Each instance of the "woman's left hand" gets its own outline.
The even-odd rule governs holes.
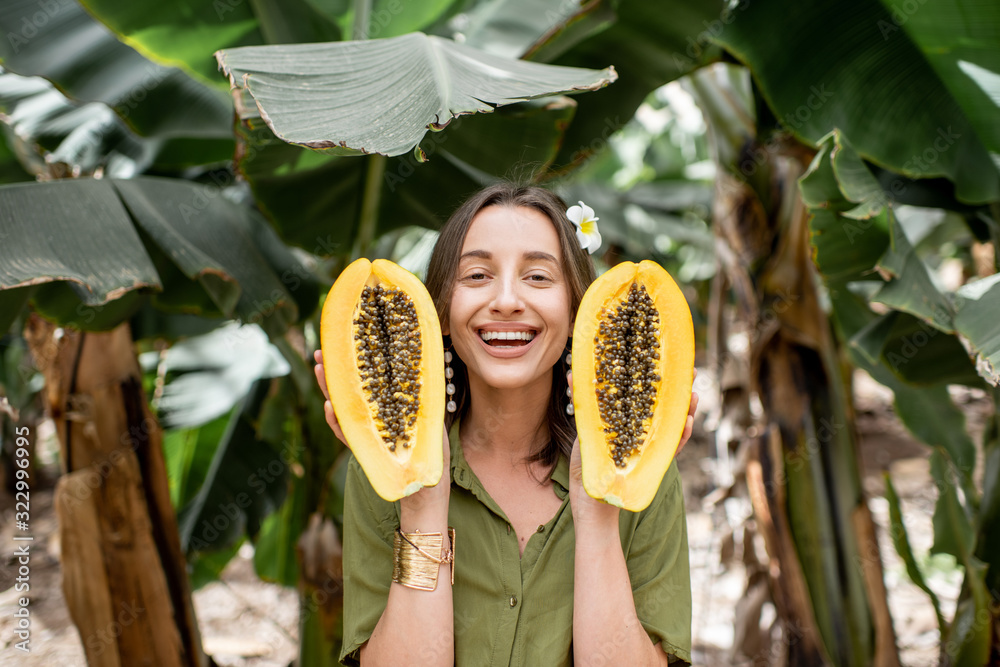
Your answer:
[[[618,508],[599,501],[590,497],[583,488],[582,477],[582,461],[579,444],[579,437],[573,443],[569,467],[570,477],[570,500],[576,522],[584,516],[600,521],[609,521],[614,519],[617,525]],[[698,406],[699,398],[697,393],[692,391],[689,409],[685,427],[680,439],[675,455],[679,454],[693,433],[694,416]],[[572,389],[572,371],[567,373],[568,384]],[[694,369],[694,377],[697,377],[697,369]]]

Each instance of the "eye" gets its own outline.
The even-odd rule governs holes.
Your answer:
[[[486,276],[483,272],[474,272],[466,276],[466,279],[476,281],[485,280]]]
[[[547,275],[539,274],[533,274],[529,276],[529,280],[535,282],[544,282],[550,280]]]

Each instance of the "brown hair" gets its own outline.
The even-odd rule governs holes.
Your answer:
[[[567,205],[559,196],[541,187],[501,182],[483,189],[466,200],[443,226],[429,262],[426,286],[435,302],[440,320],[445,326],[450,315],[450,303],[460,257],[467,233],[475,216],[489,206],[525,207],[537,210],[551,220],[557,232],[563,259],[563,271],[569,287],[571,315],[575,315],[584,293],[597,275],[588,253],[579,247],[573,224],[566,216]],[[546,414],[551,440],[529,457],[527,462],[540,462],[552,468],[557,464],[560,453],[569,458],[576,433],[575,421],[565,412],[568,365],[563,354],[553,368],[552,389]],[[455,420],[467,414],[470,403],[467,368],[456,353],[451,364],[454,374],[456,413],[446,413],[446,429],[450,429]]]

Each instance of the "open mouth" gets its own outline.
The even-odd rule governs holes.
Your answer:
[[[486,344],[492,347],[505,348],[521,347],[526,345],[532,341],[536,334],[536,331],[494,331],[480,330],[479,335]]]

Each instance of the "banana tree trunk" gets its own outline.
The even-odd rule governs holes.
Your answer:
[[[174,511],[170,502],[159,425],[148,409],[128,324],[106,333],[85,333],[57,327],[33,315],[25,327],[25,338],[46,381],[45,399],[58,432],[64,472],[57,486],[55,502],[60,529],[63,588],[70,614],[79,632],[90,667],[130,667],[143,665],[203,667],[209,663],[201,648]]]

